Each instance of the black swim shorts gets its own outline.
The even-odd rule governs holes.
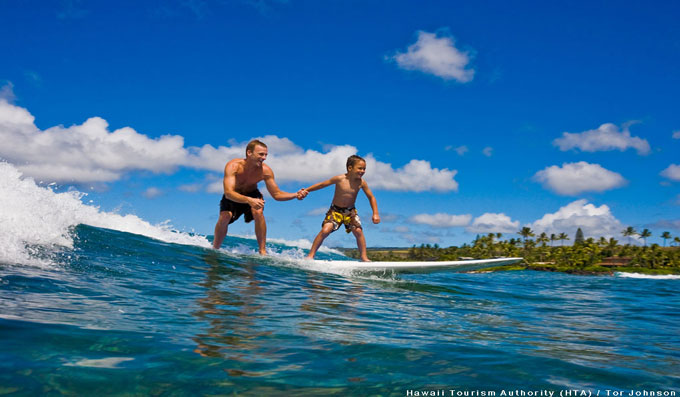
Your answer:
[[[253,220],[252,210],[249,204],[245,203],[241,203],[235,202],[227,198],[223,194],[220,204],[220,212],[227,211],[232,213],[230,224],[234,222],[243,214],[245,222],[247,223]],[[240,193],[243,195],[248,197],[257,198],[263,198],[261,193],[258,189],[254,189],[256,190],[246,193]]]

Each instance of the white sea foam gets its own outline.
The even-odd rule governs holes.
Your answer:
[[[274,243],[284,245],[290,247],[296,247],[302,249],[310,249],[312,244],[311,240],[305,239],[290,240],[278,238],[268,238],[267,241],[269,243]],[[341,251],[322,245],[318,250],[318,252],[333,253],[333,254],[344,255]],[[244,238],[255,238],[251,236],[243,237]]]
[[[633,273],[617,272],[616,275],[620,277],[628,278],[649,279],[680,279],[680,275],[650,275],[637,273]]]
[[[101,211],[98,207],[84,204],[82,200],[85,194],[74,190],[62,193],[55,193],[51,187],[41,187],[31,178],[25,178],[13,165],[0,161],[0,263],[41,265],[46,266],[52,265],[49,260],[39,258],[32,254],[32,247],[55,248],[64,247],[69,248],[73,246],[72,228],[80,224],[117,230],[146,236],[167,242],[208,247],[212,246],[205,237],[173,231],[167,222],[155,226],[134,215],[123,215]]]
[[[112,369],[121,368],[117,366],[123,362],[132,361],[135,359],[134,358],[128,357],[107,357],[109,358],[95,359],[82,359],[76,362],[72,363],[65,363],[64,366],[73,366],[82,367],[101,368]]]

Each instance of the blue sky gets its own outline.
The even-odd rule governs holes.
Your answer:
[[[60,189],[78,188],[104,210],[135,214],[154,223],[169,220],[178,229],[211,235],[217,217],[221,172],[227,160],[242,153],[245,142],[262,137],[271,149],[269,161],[283,190],[292,191],[343,172],[344,159],[354,152],[369,159],[366,179],[376,195],[383,223],[371,225],[369,204],[362,194],[357,202],[370,246],[457,245],[472,241],[475,235],[498,231],[511,238],[525,225],[538,232],[573,234],[578,226],[589,236],[621,237],[623,227],[648,228],[654,233],[649,241],[661,243],[661,231],[680,236],[680,39],[680,2],[533,2],[202,0],[121,2],[0,0],[0,157],[38,181],[58,183]],[[329,187],[300,202],[266,202],[270,238],[313,240],[333,193]],[[328,245],[355,246],[353,238],[338,231],[326,241]],[[230,233],[251,236],[253,227],[240,221],[230,227]]]

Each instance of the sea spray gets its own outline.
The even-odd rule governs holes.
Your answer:
[[[31,178],[25,177],[11,164],[0,161],[0,196],[2,201],[0,207],[0,263],[13,264],[28,264],[48,267],[52,263],[49,259],[36,254],[36,247],[41,247],[43,253],[60,249],[73,247],[73,227],[83,224],[143,235],[167,242],[199,246],[209,248],[210,244],[206,237],[173,231],[168,222],[154,225],[134,215],[123,215],[100,211],[99,207],[83,204],[82,199],[87,195],[76,190],[59,193],[55,192],[51,186],[41,187]]]

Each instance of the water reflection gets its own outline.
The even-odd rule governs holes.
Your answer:
[[[206,357],[223,357],[239,361],[248,361],[245,353],[257,347],[258,338],[268,333],[260,332],[255,332],[254,320],[262,306],[257,303],[257,298],[261,293],[262,289],[256,275],[255,265],[245,264],[238,268],[228,263],[217,252],[211,252],[205,255],[204,261],[209,266],[204,280],[197,284],[205,289],[205,296],[198,298],[197,302],[200,309],[193,313],[201,323],[207,324],[208,328],[204,332],[196,334],[193,339],[197,345],[194,351],[199,354]]]

